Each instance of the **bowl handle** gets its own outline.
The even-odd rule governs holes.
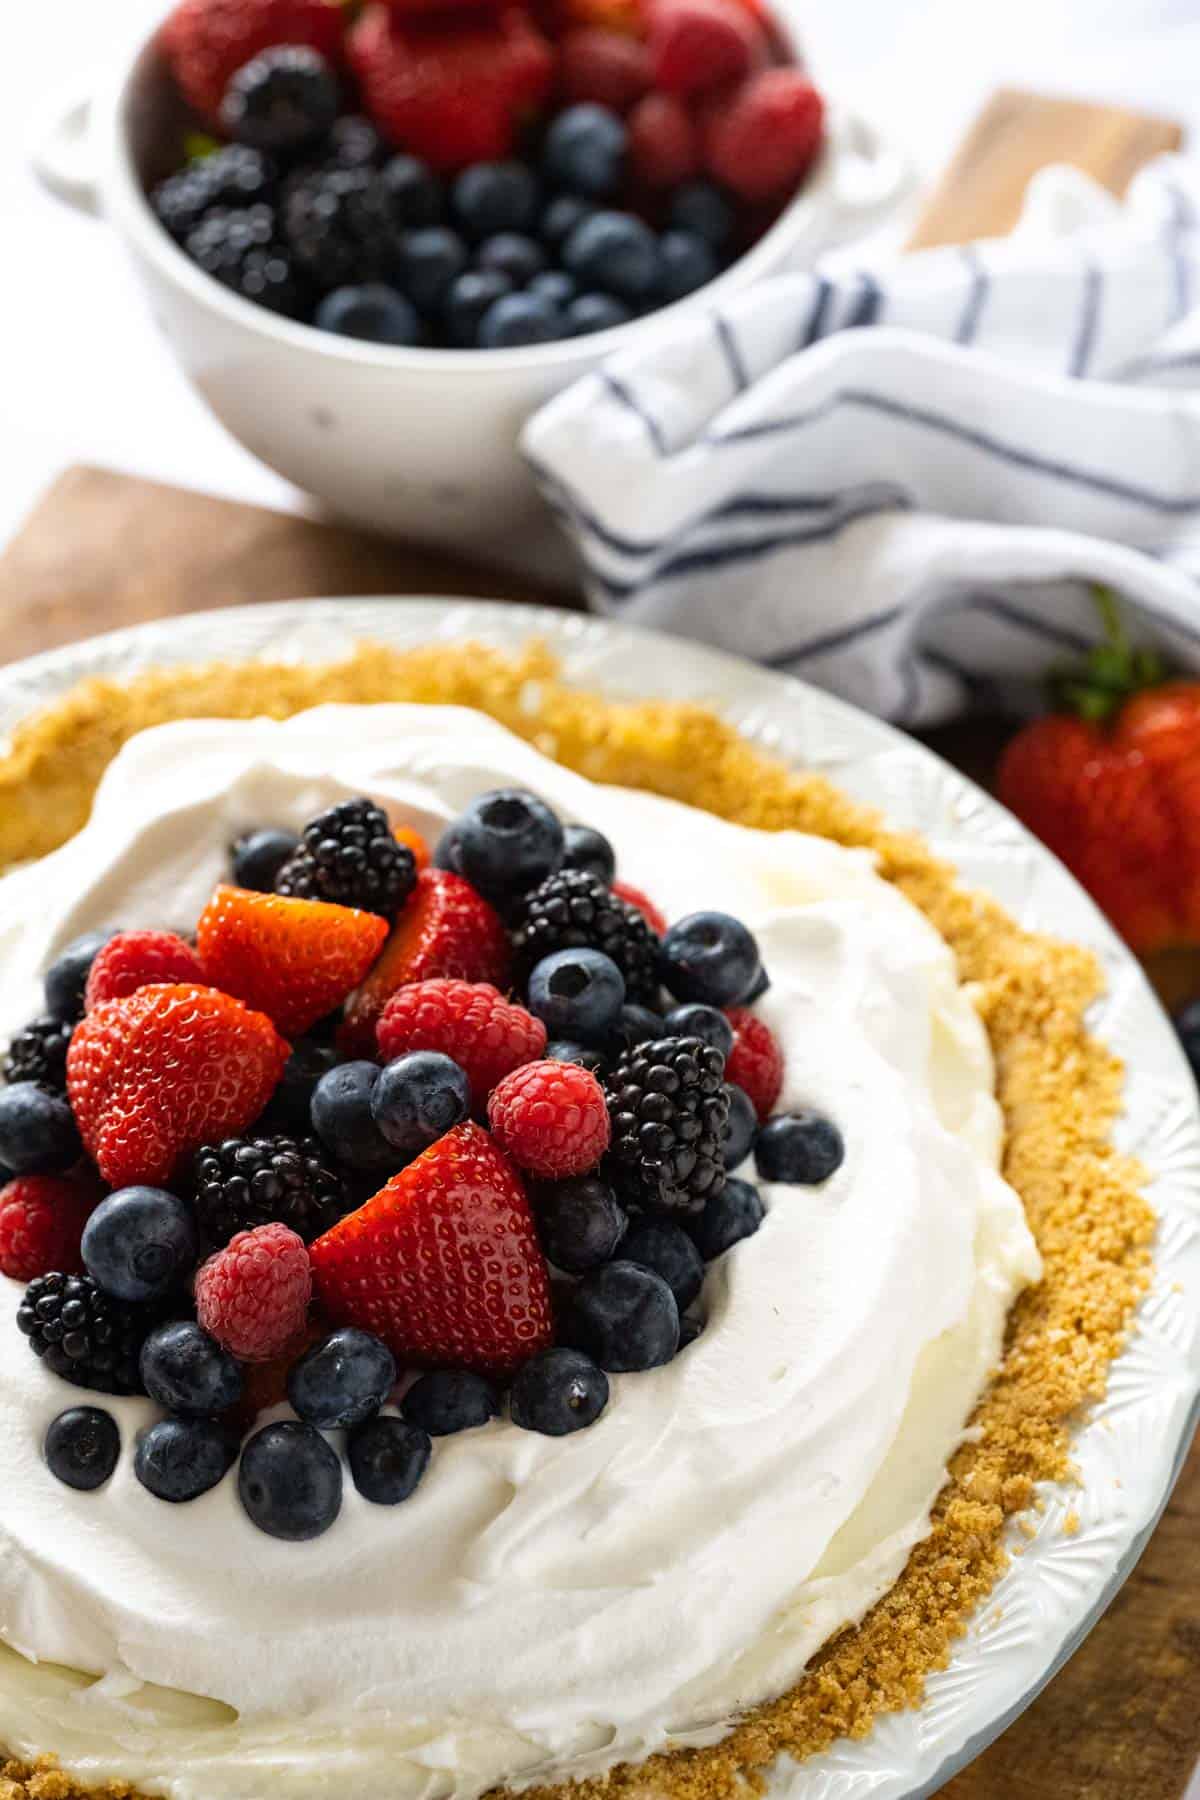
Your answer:
[[[99,175],[91,126],[93,87],[90,82],[86,87],[77,86],[60,96],[50,109],[35,137],[30,154],[33,170],[43,185],[57,197],[84,213],[97,214],[101,211]]]
[[[910,184],[912,171],[906,157],[858,112],[851,110],[842,113],[838,122],[833,174],[833,197],[836,210],[850,232],[861,233],[873,223],[884,219]]]

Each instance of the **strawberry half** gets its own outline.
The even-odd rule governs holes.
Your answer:
[[[80,1023],[73,1035],[67,1059],[68,1095],[86,1148],[110,1186],[166,1183],[180,1162],[203,1143],[239,1134],[259,1115],[278,1082],[290,1050],[269,1019],[226,994],[195,985],[157,985],[99,1006]]]
[[[469,1121],[449,1131],[369,1201],[309,1246],[317,1299],[331,1321],[356,1325],[379,1336],[404,1365],[446,1365],[504,1376],[553,1341],[553,1325],[548,1274],[525,1191],[514,1169],[485,1131]]]
[[[197,943],[207,981],[268,1015],[283,1033],[296,1038],[337,1006],[366,975],[388,936],[388,924],[380,915],[355,908],[219,886],[197,924]]]

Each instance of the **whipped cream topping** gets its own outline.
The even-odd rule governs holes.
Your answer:
[[[783,1041],[787,1068],[782,1107],[816,1106],[839,1123],[848,1157],[824,1188],[766,1187],[763,1228],[707,1270],[704,1334],[666,1368],[613,1378],[611,1404],[593,1428],[556,1441],[501,1422],[438,1441],[423,1485],[399,1508],[371,1507],[346,1479],[342,1516],[321,1540],[293,1545],[262,1536],[241,1512],[233,1476],[195,1503],[173,1508],[147,1494],[132,1475],[132,1444],[157,1411],[144,1400],[98,1399],[118,1419],[125,1449],[116,1476],[100,1493],[76,1494],[49,1475],[40,1448],[49,1420],[84,1397],[38,1364],[13,1322],[22,1287],[0,1277],[0,1741],[23,1755],[51,1748],[83,1779],[122,1778],[179,1800],[354,1794],[356,1800],[469,1800],[489,1787],[591,1773],[666,1746],[716,1741],[742,1708],[786,1689],[826,1637],[863,1614],[903,1569],[1001,1346],[1006,1309],[1040,1265],[1018,1198],[998,1174],[1001,1124],[987,1039],[947,948],[923,917],[874,872],[870,856],[795,833],[759,834],[645,793],[595,786],[553,764],[485,717],[458,708],[322,708],[290,721],[173,723],[135,737],[108,771],[87,828],[57,853],[0,881],[0,1040],[39,1010],[40,971],[69,940],[88,928],[134,924],[189,929],[226,866],[230,839],[256,823],[299,824],[338,797],[368,791],[400,819],[432,834],[483,788],[516,782],[613,839],[621,871],[675,918],[702,907],[734,911],[755,929],[774,984],[757,1008]]]

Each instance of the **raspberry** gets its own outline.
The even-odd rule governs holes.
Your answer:
[[[198,1323],[233,1355],[249,1363],[267,1362],[279,1354],[304,1327],[312,1290],[312,1276],[308,1253],[300,1236],[282,1223],[270,1223],[239,1234],[200,1267],[194,1282]]]
[[[220,885],[204,911],[197,925],[197,939],[206,981],[262,1011],[289,1037],[300,1036],[347,997],[372,967],[388,935],[387,921],[374,912],[320,901],[288,898]]]
[[[541,1060],[522,1066],[504,1079],[494,1091],[488,1103],[488,1118],[495,1139],[520,1167],[539,1177],[552,1178],[581,1175],[595,1168],[609,1146],[610,1128],[604,1093],[594,1073],[577,1065]]]
[[[10,1084],[32,1082],[52,1092],[63,1093],[66,1085],[66,1060],[74,1025],[45,1015],[32,1021],[13,1036],[2,1064],[3,1079]]]
[[[760,1124],[767,1120],[779,1098],[783,1083],[784,1061],[780,1045],[768,1026],[745,1007],[727,1008],[726,1015],[734,1029],[735,1043],[726,1063],[726,1080],[744,1090],[754,1105]]]
[[[89,972],[85,990],[85,1011],[89,1012],[106,1001],[127,997],[144,987],[158,984],[187,983],[204,984],[205,978],[197,953],[176,933],[152,930],[136,930],[118,933],[98,952]]]
[[[657,89],[688,95],[719,88],[741,81],[766,61],[767,47],[763,32],[751,14],[735,0],[656,0],[650,15],[649,46]]]
[[[775,68],[760,74],[734,93],[730,103],[714,108],[705,122],[704,151],[707,170],[735,194],[748,201],[762,201],[781,196],[798,184],[816,157],[822,139],[824,105],[820,94],[800,71],[794,68]]]
[[[630,883],[617,879],[611,885],[612,892],[640,912],[655,933],[661,936],[668,930],[668,921],[661,911],[645,893]]]
[[[434,979],[400,988],[386,1005],[377,1029],[379,1050],[386,1061],[416,1050],[434,1050],[451,1057],[465,1072],[471,1085],[473,1105],[478,1109],[501,1080],[518,1067],[542,1056],[548,1039],[545,1025],[524,1009],[505,1000],[494,986],[446,979]]]
[[[699,145],[695,127],[683,104],[672,94],[653,93],[638,102],[628,117],[628,169],[633,179],[652,189],[673,189],[693,177],[699,169]]]
[[[623,114],[650,88],[651,72],[649,57],[644,44],[623,32],[587,26],[567,31],[559,46],[558,86],[562,95],[568,102],[594,102]]]
[[[0,1274],[25,1283],[56,1270],[69,1275],[83,1272],[80,1244],[83,1227],[92,1208],[92,1197],[75,1181],[49,1176],[28,1176],[15,1178],[0,1190]]]

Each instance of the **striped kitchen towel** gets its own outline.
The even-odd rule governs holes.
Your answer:
[[[580,552],[593,606],[612,616],[694,637],[806,677],[903,724],[932,724],[972,701],[1025,702],[1048,667],[1096,636],[1089,586],[1104,582],[1126,597],[1142,636],[1179,665],[1200,667],[1200,162],[1172,156],[1148,166],[1120,205],[1075,171],[1047,170],[1032,185],[1021,225],[1011,238],[915,254],[866,269],[831,259],[813,271],[780,274],[717,307],[702,305],[663,326],[544,406],[527,425],[523,446],[544,492]]]

